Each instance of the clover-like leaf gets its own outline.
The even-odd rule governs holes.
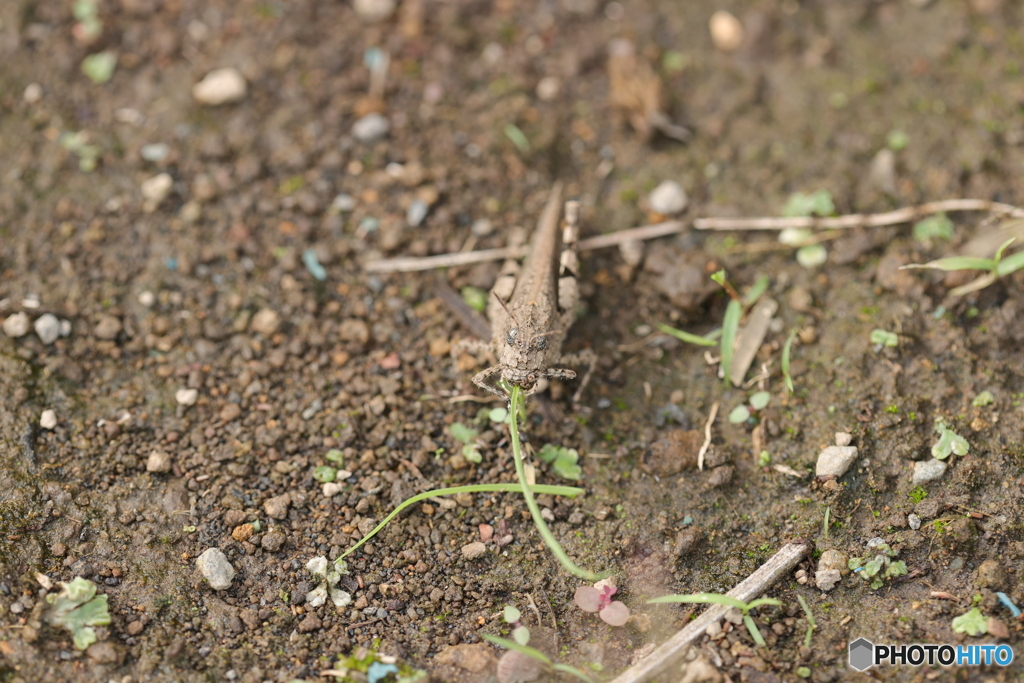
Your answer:
[[[630,612],[627,606],[623,603],[619,601],[612,601],[605,607],[599,611],[599,617],[606,623],[612,626],[622,626],[627,622],[630,616]]]
[[[474,441],[478,434],[477,431],[459,422],[456,422],[449,426],[449,431],[456,440],[464,444],[468,444]]]
[[[600,607],[602,592],[591,586],[581,586],[576,589],[574,596],[574,601],[576,605],[586,612],[597,612]]]
[[[980,612],[979,608],[975,607],[965,614],[954,618],[952,622],[952,628],[955,633],[964,633],[971,636],[983,635],[988,632],[988,619]]]
[[[109,624],[111,620],[109,615],[106,595],[96,595],[96,584],[78,576],[70,583],[60,582],[61,590],[57,593],[48,595],[45,600],[52,606],[46,618],[52,625],[62,627],[71,632],[76,649],[83,650],[96,641],[97,637],[93,626],[100,626]]]

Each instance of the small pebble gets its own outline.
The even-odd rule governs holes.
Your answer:
[[[830,446],[823,450],[818,458],[816,466],[816,476],[820,478],[828,477],[837,479],[843,476],[857,456],[858,448],[851,446]]]
[[[60,336],[65,338],[70,336],[72,332],[72,324],[69,320],[65,319],[60,319]]]
[[[947,468],[946,462],[932,457],[927,460],[915,462],[912,482],[915,486],[939,479],[943,476]]]
[[[390,128],[390,124],[387,118],[378,113],[374,112],[366,115],[356,121],[352,128],[352,135],[360,142],[367,144],[372,144],[384,138],[388,133]]]
[[[122,323],[117,317],[110,315],[103,315],[100,319],[93,332],[96,337],[102,340],[115,340],[122,329]]]
[[[148,456],[146,464],[146,471],[150,473],[165,473],[171,471],[171,456],[166,452],[159,450],[154,450]]]
[[[837,570],[819,570],[815,572],[815,584],[818,589],[827,592],[833,589],[841,581],[841,573]]]
[[[740,625],[743,621],[742,612],[737,607],[732,607],[725,613],[724,618],[727,621],[735,625]]]
[[[140,188],[144,201],[144,209],[151,213],[169,194],[173,185],[173,178],[167,173],[161,173],[144,180],[141,184]]]
[[[555,99],[558,95],[561,89],[560,81],[557,78],[548,76],[541,79],[538,83],[536,90],[537,97],[543,101],[550,101]]]
[[[43,92],[40,84],[34,82],[25,87],[23,94],[23,98],[26,103],[31,105],[37,103],[42,97]]]
[[[890,148],[882,148],[874,157],[870,165],[867,178],[871,186],[885,194],[892,196],[897,195],[896,178],[896,155]]]
[[[921,518],[917,515],[913,513],[908,515],[908,526],[913,530],[917,530],[921,528],[922,522]]]
[[[214,590],[223,590],[229,588],[236,572],[223,552],[216,548],[209,548],[196,559],[196,567]]]
[[[989,617],[987,623],[988,629],[988,634],[998,639],[1008,639],[1010,636],[1007,626],[1005,622],[995,617]]]
[[[152,143],[141,146],[140,155],[145,161],[156,162],[163,161],[169,154],[170,150],[169,146],[165,143]]]
[[[184,406],[191,406],[196,403],[198,396],[198,390],[188,388],[176,390],[175,399],[178,404]]]
[[[322,485],[322,491],[324,496],[329,498],[332,497],[343,490],[344,484],[336,481],[334,482],[327,482]]]
[[[407,222],[410,227],[418,227],[426,217],[429,210],[427,203],[419,199],[415,199],[409,206],[406,217]]]
[[[836,432],[835,435],[835,439],[836,445],[842,447],[849,446],[852,442],[852,435],[848,433],[842,432]]]
[[[485,544],[481,542],[477,541],[465,545],[461,548],[461,552],[464,559],[469,560],[474,560],[484,555],[487,551]]]
[[[139,294],[137,299],[139,303],[146,308],[152,308],[156,302],[156,295],[147,289]]]
[[[57,418],[54,410],[50,409],[42,411],[39,424],[42,429],[51,430],[55,428],[57,424]]]
[[[744,38],[744,29],[740,21],[732,14],[723,10],[718,10],[710,17],[709,28],[713,44],[716,48],[725,52],[731,52],[736,50],[742,45]]]
[[[47,345],[52,344],[60,335],[60,321],[53,315],[48,313],[41,316],[34,324],[34,328],[41,341]]]
[[[332,208],[339,212],[347,213],[353,211],[356,207],[356,202],[354,198],[347,194],[342,193],[337,195],[332,202]]]
[[[353,8],[357,16],[362,20],[369,23],[375,23],[387,20],[392,16],[396,8],[396,0],[354,0],[353,4]]]
[[[18,338],[27,334],[30,328],[30,321],[28,315],[22,311],[11,315],[6,318],[3,323],[2,328],[6,335],[13,338]]]
[[[651,210],[663,215],[673,215],[682,212],[688,204],[688,196],[679,183],[671,180],[664,180],[649,195],[648,202]]]
[[[280,323],[279,315],[273,309],[265,308],[255,314],[252,319],[251,326],[252,330],[265,336],[269,336],[276,332]]]
[[[193,86],[192,93],[195,100],[201,104],[211,106],[216,106],[238,101],[245,97],[247,90],[247,82],[240,72],[233,68],[220,68],[209,72],[200,82]]]

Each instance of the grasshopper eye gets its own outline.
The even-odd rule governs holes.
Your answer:
[[[508,332],[506,336],[506,344],[510,345],[514,345],[519,333],[518,327],[512,327]]]
[[[534,342],[534,348],[537,350],[544,350],[547,346],[547,341],[546,337],[538,337]]]

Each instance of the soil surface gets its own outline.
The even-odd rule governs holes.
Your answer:
[[[538,649],[607,681],[685,624],[701,606],[645,604],[668,593],[727,592],[790,540],[811,540],[815,552],[767,594],[784,604],[756,612],[765,647],[730,623],[705,638],[676,681],[846,680],[848,643],[861,636],[878,643],[1021,643],[1023,630],[995,593],[1024,606],[1024,445],[1024,294],[1020,272],[965,298],[948,294],[970,276],[898,269],[951,254],[995,225],[982,214],[954,213],[952,238],[915,239],[910,225],[829,235],[826,263],[806,269],[773,233],[687,231],[634,249],[584,252],[580,313],[565,347],[596,350],[601,361],[577,411],[568,381],[530,399],[525,430],[535,451],[549,443],[579,450],[585,497],[539,499],[556,537],[581,567],[612,572],[633,620],[614,628],[572,603],[581,581],[565,572],[542,542],[517,494],[469,494],[417,504],[351,557],[337,585],[352,602],[316,604],[322,581],[305,568],[315,556],[334,560],[405,498],[436,487],[516,481],[506,427],[487,418],[493,403],[469,380],[487,358],[449,360],[452,342],[472,334],[439,292],[492,286],[500,263],[422,273],[367,274],[371,259],[504,247],[516,226],[531,230],[555,180],[581,200],[584,238],[662,220],[647,197],[662,180],[676,180],[690,197],[683,217],[779,215],[792,193],[827,190],[838,213],[873,212],[958,196],[1024,203],[1024,86],[1021,6],[1000,0],[728,3],[739,23],[723,25],[727,51],[712,42],[710,1],[404,2],[127,0],[71,3],[0,2],[0,416],[0,681],[290,681],[348,669],[351,682],[379,655],[443,681],[495,681],[499,650],[480,635],[510,633],[501,610],[516,605]],[[659,321],[700,335],[720,326],[729,297],[707,277],[721,267],[741,293],[765,275],[779,308],[742,389],[727,387],[702,349],[656,332]],[[45,597],[79,576],[108,598],[110,618],[85,652],[54,621]],[[884,680],[1017,680],[1021,664],[1009,667],[876,667],[871,674]],[[845,565],[878,537],[907,568],[873,587]],[[937,421],[968,442],[938,479],[915,486],[914,469],[930,467]],[[234,68],[248,88],[220,106],[197,102],[191,89],[215,68]],[[850,434],[857,458],[837,480],[815,478],[816,461],[838,432]],[[221,550],[235,574],[223,591],[195,563],[210,548]],[[83,58],[107,51],[117,58],[111,79],[100,85],[81,73]],[[481,463],[470,462],[449,429],[455,423],[477,430]],[[772,400],[741,424],[726,418],[761,385]],[[952,620],[977,606],[989,635],[954,634]],[[705,422],[714,403],[721,406],[703,471],[695,467]],[[818,560],[827,551],[839,581],[828,593],[815,586]],[[654,115],[693,134],[683,142],[650,129]],[[791,395],[781,372],[782,348],[793,330]],[[539,483],[574,484],[537,460]],[[875,328],[896,334],[895,348],[871,342]],[[818,626],[809,637],[800,595]]]

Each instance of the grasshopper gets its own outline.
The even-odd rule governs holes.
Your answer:
[[[561,347],[573,319],[579,296],[577,279],[578,263],[576,248],[579,230],[579,201],[571,200],[565,203],[565,227],[559,231],[561,184],[557,183],[552,190],[522,267],[513,258],[506,261],[494,286],[488,307],[492,339],[490,343],[476,342],[478,346],[487,346],[498,359],[497,364],[487,368],[473,377],[474,384],[496,395],[508,398],[500,382],[522,387],[528,395],[534,393],[540,379],[575,379],[576,372],[564,366],[589,366],[572,400],[576,404],[596,365],[597,355],[589,349],[573,354],[562,355]]]

